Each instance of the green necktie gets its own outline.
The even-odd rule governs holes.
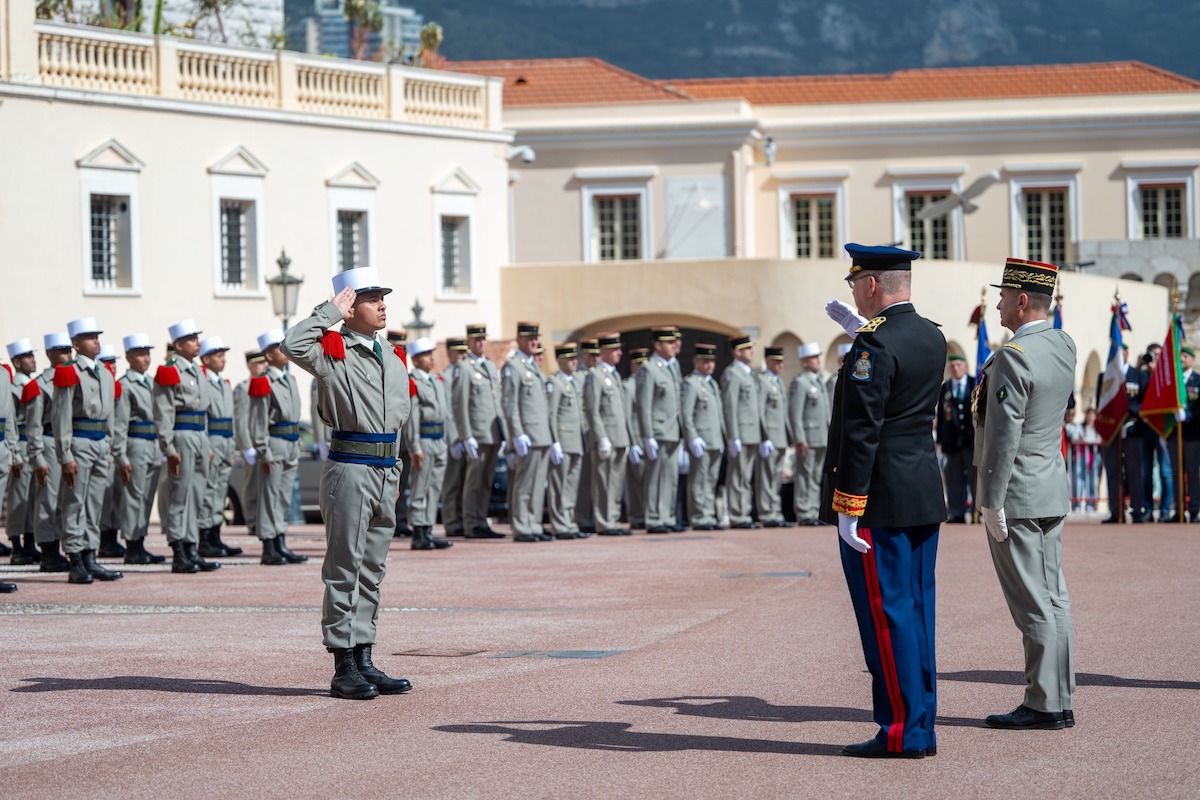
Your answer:
[[[374,338],[373,343],[373,349],[375,354],[378,359],[382,362],[382,348],[378,340]]]

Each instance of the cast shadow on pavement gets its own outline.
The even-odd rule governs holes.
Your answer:
[[[838,722],[873,723],[873,715],[869,709],[842,707],[773,705],[759,698],[747,696],[684,696],[680,697],[639,700],[618,700],[617,704],[673,709],[677,714],[709,718],[750,721],[772,721],[796,723],[809,722]],[[982,719],[938,716],[935,724],[942,726],[973,727],[985,727]]]
[[[1123,688],[1200,690],[1200,681],[1189,681],[1154,679],[1133,678],[1091,673],[1076,673],[1077,686],[1093,686]],[[1025,675],[1018,671],[984,670],[965,670],[956,672],[939,673],[939,680],[987,683],[1020,686],[1025,686]]]
[[[192,694],[248,695],[286,697],[329,697],[329,690],[262,686],[256,686],[230,681],[160,677],[154,676],[113,676],[115,677],[78,679],[46,677],[20,679],[29,685],[15,687],[9,691],[27,693],[86,690],[113,691],[153,691]]]
[[[435,726],[432,730],[449,733],[503,734],[505,741],[516,743],[599,750],[638,752],[668,752],[694,750],[802,755],[841,756],[842,745],[714,736],[630,731],[632,724],[620,722],[582,721],[522,720]]]

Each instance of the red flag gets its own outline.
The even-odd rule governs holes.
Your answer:
[[[1175,413],[1180,409],[1186,407],[1187,401],[1179,354],[1180,341],[1183,337],[1181,320],[1178,315],[1173,315],[1170,329],[1165,340],[1161,354],[1154,367],[1140,413],[1141,417],[1164,438],[1171,432],[1175,424]]]

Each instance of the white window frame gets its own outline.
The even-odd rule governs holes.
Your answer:
[[[138,184],[138,170],[133,168],[90,166],[79,166],[81,198],[82,287],[84,296],[138,296],[142,295],[140,260],[140,234]],[[91,199],[93,195],[127,197],[129,221],[129,287],[97,287],[93,285],[91,241]]]
[[[1178,168],[1170,169],[1127,166],[1126,183],[1127,213],[1127,236],[1129,240],[1143,240],[1141,197],[1140,187],[1144,184],[1181,184],[1184,188],[1184,239],[1196,239],[1197,204],[1195,168]]]
[[[1041,190],[1065,187],[1068,193],[1067,202],[1067,220],[1069,227],[1067,245],[1072,248],[1077,248],[1080,234],[1079,172],[1083,166],[1078,164],[1059,164],[1055,165],[1006,165],[1004,171],[1009,179],[1010,205],[1010,252],[1017,258],[1029,258],[1026,247],[1025,214],[1023,195],[1026,190]]]
[[[950,171],[934,170],[920,177],[894,177],[892,184],[893,216],[893,240],[900,242],[902,247],[910,247],[911,239],[909,234],[906,196],[911,193],[953,193],[961,191],[961,182],[958,177],[965,171],[960,168],[954,168]],[[951,241],[949,260],[960,261],[964,259],[965,248],[963,215],[961,207],[952,210],[949,214],[948,224]]]
[[[476,220],[477,204],[475,194],[434,191],[433,196],[433,257],[434,295],[436,300],[450,302],[474,302],[478,300],[479,273],[477,267],[478,242]],[[468,271],[470,292],[461,293],[447,290],[443,285],[442,276],[442,217],[466,218],[469,249],[466,267]]]
[[[266,252],[264,230],[263,177],[248,175],[212,174],[211,179],[212,210],[213,274],[214,297],[235,297],[262,298],[267,296],[265,279],[266,263]],[[253,204],[253,219],[248,221],[251,226],[249,234],[253,241],[248,242],[248,258],[252,260],[253,279],[245,281],[244,289],[230,289],[225,287],[222,280],[223,262],[222,222],[221,205],[224,200],[244,202]]]
[[[363,212],[365,221],[366,249],[360,267],[372,266],[379,267],[376,255],[378,237],[375,230],[377,219],[375,211],[375,192],[373,187],[354,188],[331,186],[327,188],[330,210],[329,224],[330,240],[330,277],[340,273],[339,262],[340,248],[338,215],[340,211]]]
[[[794,215],[792,199],[796,195],[805,196],[833,195],[835,204],[834,213],[834,221],[836,228],[836,238],[833,258],[838,259],[845,253],[844,246],[849,240],[848,235],[847,190],[845,180],[815,180],[782,184],[778,190],[779,214],[780,225],[779,246],[780,259],[801,261],[795,254],[795,232],[793,228]]]
[[[599,183],[584,185],[581,192],[582,204],[582,260],[586,263],[609,263],[600,261],[598,243],[596,239],[598,227],[595,210],[595,202],[598,198],[614,196],[637,196],[639,200],[639,225],[641,229],[641,260],[651,260],[653,251],[650,217],[651,188],[648,177],[645,183]]]

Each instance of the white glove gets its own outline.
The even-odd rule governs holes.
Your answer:
[[[458,460],[463,457],[465,448],[463,442],[459,441],[450,447],[449,452],[452,459]]]
[[[612,456],[613,452],[613,447],[611,441],[606,437],[600,437],[598,444],[598,455],[601,460],[606,460]]]
[[[656,461],[659,453],[659,444],[656,439],[652,437],[649,437],[644,440],[645,446],[645,456],[651,461]]]
[[[700,437],[695,437],[690,443],[689,445],[692,455],[698,459],[703,457],[706,446],[705,441]]]
[[[1003,509],[990,509],[981,507],[982,514],[985,527],[990,535],[998,542],[1003,543],[1008,537],[1008,529],[1005,514]]]
[[[742,451],[742,444],[740,439],[730,439],[728,442],[728,452],[731,457],[738,457]]]
[[[509,443],[507,439],[501,441],[497,453],[498,458],[502,458],[505,457],[508,451],[508,447]]]
[[[861,553],[866,553],[871,547],[867,542],[858,536],[857,532],[859,517],[848,515],[838,512],[838,532],[843,541],[854,550]]]
[[[328,457],[330,446],[327,441],[322,441],[318,443],[318,451],[322,460],[326,460]]]
[[[765,459],[769,457],[775,450],[775,447],[770,440],[764,440],[759,444],[758,451],[759,457]]]
[[[551,445],[550,452],[550,459],[554,465],[560,465],[563,459],[563,451],[560,442],[555,442]]]
[[[243,460],[249,465],[254,465],[256,458],[256,452],[254,448],[248,448],[242,452]]]
[[[525,434],[520,434],[515,441],[515,449],[517,456],[523,458],[527,456],[532,443],[530,437]]]
[[[855,309],[840,300],[832,300],[827,303],[825,308],[827,315],[849,335],[855,337],[859,328],[866,324],[867,320],[857,313]]]
[[[1187,419],[1187,411],[1185,408],[1181,408],[1176,411],[1175,416],[1176,420],[1180,422],[1185,422]]]
[[[682,448],[678,449],[677,463],[679,474],[684,475],[688,474],[690,467],[690,459],[686,450]]]
[[[479,458],[479,445],[477,439],[474,437],[469,437],[464,443],[465,449],[469,460],[474,461]]]
[[[636,465],[640,463],[644,454],[644,453],[641,447],[637,445],[632,445],[627,452],[627,458],[632,464]]]
[[[507,453],[504,458],[510,473],[514,472],[517,462],[517,456],[513,453]]]

